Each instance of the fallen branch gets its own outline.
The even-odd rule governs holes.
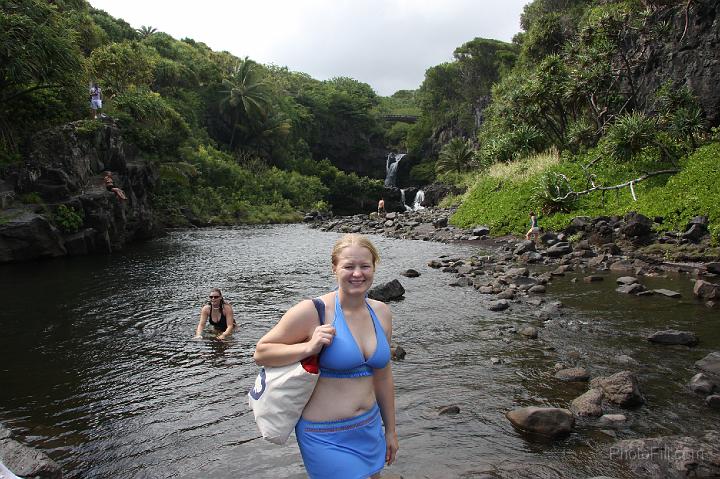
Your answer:
[[[621,184],[610,186],[596,186],[593,182],[593,187],[579,192],[571,191],[566,194],[562,197],[554,198],[552,202],[563,202],[571,197],[576,198],[582,195],[588,194],[594,191],[600,191],[617,190],[629,186],[634,192],[634,185],[648,178],[665,174],[674,174],[681,171],[678,169],[666,169],[668,170],[663,170],[647,173],[637,178],[633,179]]]

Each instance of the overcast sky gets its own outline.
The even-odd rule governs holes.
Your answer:
[[[426,69],[452,59],[453,50],[473,38],[480,37],[509,41],[520,30],[519,17],[527,0],[245,0],[238,1],[208,0],[88,0],[92,5],[128,22],[132,27],[151,26],[178,39],[189,38],[206,44],[215,51],[226,50],[239,57],[247,56],[260,63],[287,66],[290,70],[304,72],[319,80],[340,76],[347,76],[369,84],[378,94],[387,96],[401,89],[415,89],[421,84]]]

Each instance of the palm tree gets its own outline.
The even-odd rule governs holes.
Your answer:
[[[472,144],[460,137],[455,137],[442,147],[436,166],[436,172],[439,174],[450,172],[464,172],[469,170],[473,165],[475,154]]]
[[[151,36],[158,31],[154,28],[150,26],[146,26],[142,25],[141,28],[135,30],[139,35],[141,39],[145,39]]]
[[[230,148],[233,148],[236,130],[253,131],[257,125],[261,125],[266,120],[269,110],[270,100],[267,85],[261,76],[257,63],[245,57],[237,63],[232,72],[230,78],[223,79],[223,85],[226,89],[221,92],[226,95],[221,101],[220,110],[232,131],[230,143]]]

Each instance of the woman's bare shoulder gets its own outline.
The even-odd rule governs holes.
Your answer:
[[[392,314],[390,307],[385,303],[377,300],[367,299],[368,303],[375,312],[379,319],[384,319],[391,320]]]

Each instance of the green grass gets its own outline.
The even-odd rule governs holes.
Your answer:
[[[558,152],[553,151],[510,163],[498,163],[493,165],[485,172],[475,177],[474,181],[463,198],[461,206],[451,219],[452,224],[462,227],[469,227],[477,225],[486,225],[491,229],[492,233],[498,235],[510,233],[523,234],[527,231],[529,223],[529,212],[541,209],[533,200],[533,191],[541,174],[560,163]]]
[[[575,216],[623,215],[630,211],[637,211],[649,217],[663,217],[662,229],[682,231],[688,221],[696,215],[708,215],[713,240],[717,243],[720,232],[720,143],[715,142],[698,149],[689,157],[680,161],[681,173],[654,177],[634,185],[637,201],[633,199],[629,188],[604,193],[595,192],[582,196],[565,211],[539,215],[541,227],[552,230],[563,230]],[[555,154],[533,157],[508,164],[496,165],[480,176],[464,196],[462,204],[450,222],[461,228],[484,224],[490,227],[493,234],[522,234],[527,230],[530,211],[542,212],[543,206],[534,193],[544,172],[559,172],[568,177],[574,191],[580,191],[589,187],[580,165],[587,163],[588,157],[562,162]],[[660,165],[649,154],[638,158],[631,163],[618,163],[603,159],[593,169],[596,184],[615,185],[639,176],[644,172],[668,168],[670,165]]]

